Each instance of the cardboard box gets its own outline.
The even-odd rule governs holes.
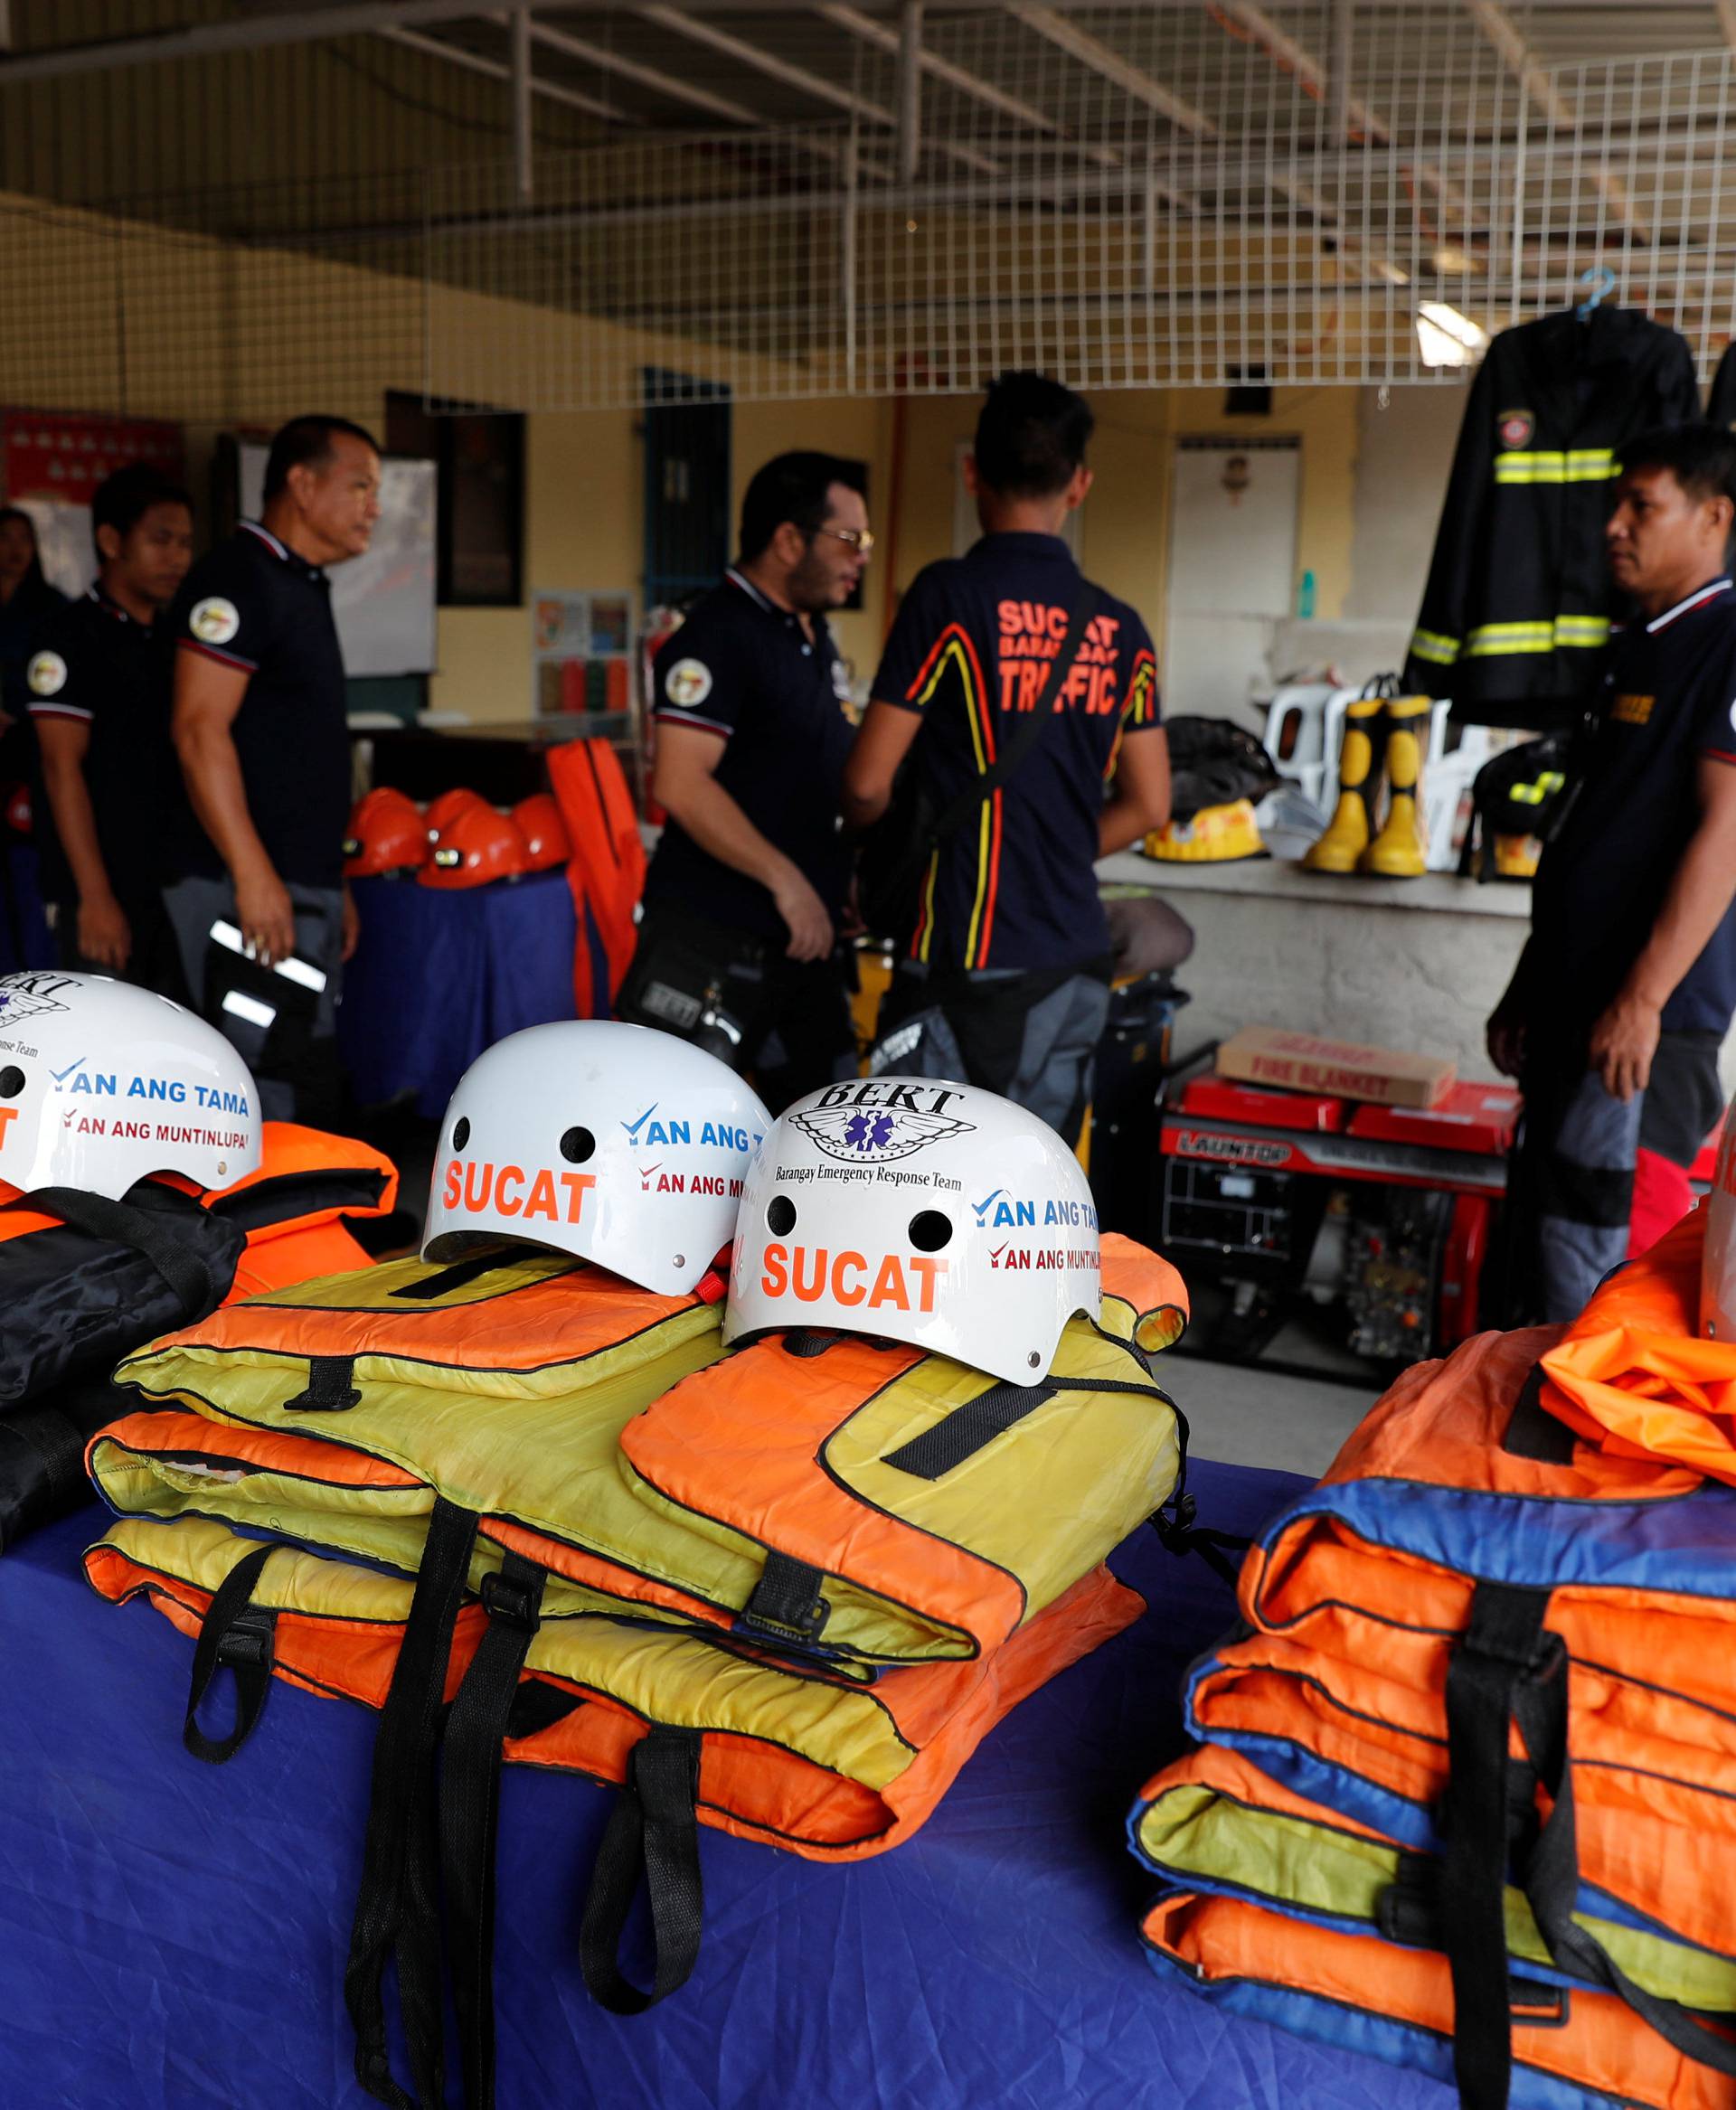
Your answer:
[[[1238,1031],[1217,1051],[1216,1069],[1220,1076],[1278,1088],[1326,1091],[1360,1101],[1422,1108],[1436,1107],[1449,1092],[1457,1078],[1454,1061],[1382,1048],[1331,1041],[1269,1026],[1250,1026]]]

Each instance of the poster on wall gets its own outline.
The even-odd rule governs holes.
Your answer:
[[[630,718],[633,632],[631,594],[624,591],[538,590],[532,593],[533,712],[536,718],[583,715],[595,721],[589,730],[614,738]]]
[[[36,528],[44,572],[51,584],[71,596],[83,592],[95,578],[96,560],[91,537],[90,503],[96,488],[113,471],[131,462],[147,462],[178,482],[184,478],[184,442],[181,427],[168,422],[79,413],[9,410],[0,412],[0,494],[29,513]]]

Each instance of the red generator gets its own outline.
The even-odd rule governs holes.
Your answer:
[[[1241,1361],[1260,1356],[1288,1318],[1312,1311],[1328,1319],[1349,1352],[1383,1365],[1404,1364],[1444,1353],[1490,1321],[1480,1317],[1485,1277],[1521,1103],[1511,1085],[1458,1083],[1429,1110],[1365,1104],[1320,1093],[1277,1090],[1206,1076],[1186,1082],[1163,1109],[1156,1241],[1197,1292],[1190,1343],[1203,1352]]]

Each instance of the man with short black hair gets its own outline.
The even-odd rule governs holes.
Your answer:
[[[194,1000],[243,1052],[259,1079],[267,1116],[317,1114],[335,1098],[335,1011],[343,961],[354,950],[354,912],[342,878],[342,849],[352,794],[345,681],[326,569],[365,552],[379,513],[380,456],[370,434],[343,418],[307,415],[289,421],[271,441],[259,522],[248,522],[192,570],[177,605],[174,737],[198,829],[191,831],[186,872],[165,894]],[[207,989],[214,926],[232,928],[261,974],[288,965],[288,974],[254,992]]]
[[[99,571],[90,591],[47,620],[28,664],[29,709],[37,740],[34,828],[43,898],[62,966],[108,974],[175,995],[183,986],[160,890],[172,873],[183,797],[170,734],[173,649],[159,615],[172,603],[192,561],[193,514],[188,494],[153,466],[134,463],[111,474],[93,494],[91,521]]]
[[[1094,421],[1082,398],[1043,374],[1004,373],[988,390],[967,470],[984,533],[966,556],[929,565],[906,593],[873,686],[872,701],[844,777],[845,819],[864,828],[886,814],[901,763],[916,773],[915,813],[940,816],[993,769],[1032,711],[1043,721],[1013,769],[942,842],[929,838],[914,928],[891,933],[907,951],[882,1011],[874,1066],[899,1073],[963,1078],[1023,1103],[1074,1142],[1091,1088],[1092,1057],[1108,1014],[1110,938],[1093,871],[1096,859],[1137,841],[1168,817],[1169,774],[1151,640],[1137,613],[1081,579],[1061,530],[1091,487],[1084,454]]]
[[[1722,1103],[1716,1060],[1736,1006],[1736,612],[1729,560],[1736,505],[1736,442],[1718,427],[1693,425],[1658,429],[1627,442],[1605,542],[1611,578],[1639,610],[1617,642],[1600,696],[1570,761],[1566,815],[1543,852],[1533,887],[1532,933],[1508,990],[1487,1023],[1491,1060],[1524,1087],[1524,1134],[1510,1191],[1523,1279],[1516,1316],[1575,1317],[1603,1275],[1628,1255],[1630,1226],[1641,1248],[1691,1205],[1687,1173]]]
[[[618,1016],[700,1040],[738,1067],[750,1069],[772,1110],[854,1069],[854,1042],[836,933],[849,880],[849,852],[839,834],[838,786],[853,735],[847,679],[825,618],[851,598],[873,549],[865,504],[852,466],[825,453],[796,452],[778,457],[755,474],[743,497],[739,560],[658,651],[654,671],[656,753],[650,793],[669,816],[647,875],[638,943],[617,1004]]]

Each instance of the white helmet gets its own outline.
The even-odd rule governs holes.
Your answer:
[[[479,1056],[461,1079],[446,1109],[421,1254],[435,1260],[459,1257],[483,1241],[508,1238],[576,1253],[655,1293],[678,1295],[693,1291],[732,1235],[749,1157],[770,1126],[769,1116],[753,1091],[719,1059],[661,1031],[612,1021],[542,1023],[513,1034]]]
[[[138,1179],[160,1172],[178,1172],[204,1190],[226,1188],[261,1163],[261,1130],[255,1083],[238,1052],[216,1029],[169,999],[107,977],[85,973],[26,971],[0,975],[0,1179],[23,1192],[58,1184],[119,1199]]]
[[[796,1103],[777,1121],[749,1172],[739,1222],[724,1330],[725,1341],[766,1329],[811,1326],[892,1338],[947,1355],[1010,1382],[1033,1384],[1048,1372],[1068,1318],[1081,1311],[1095,1320],[1101,1302],[1096,1207],[1079,1163],[1052,1129],[1027,1110],[978,1088],[941,1080],[881,1077],[830,1086]]]
[[[1736,1342],[1736,1110],[1727,1110],[1712,1187],[1708,1197],[1702,1268],[1699,1321],[1701,1334],[1726,1342]]]

